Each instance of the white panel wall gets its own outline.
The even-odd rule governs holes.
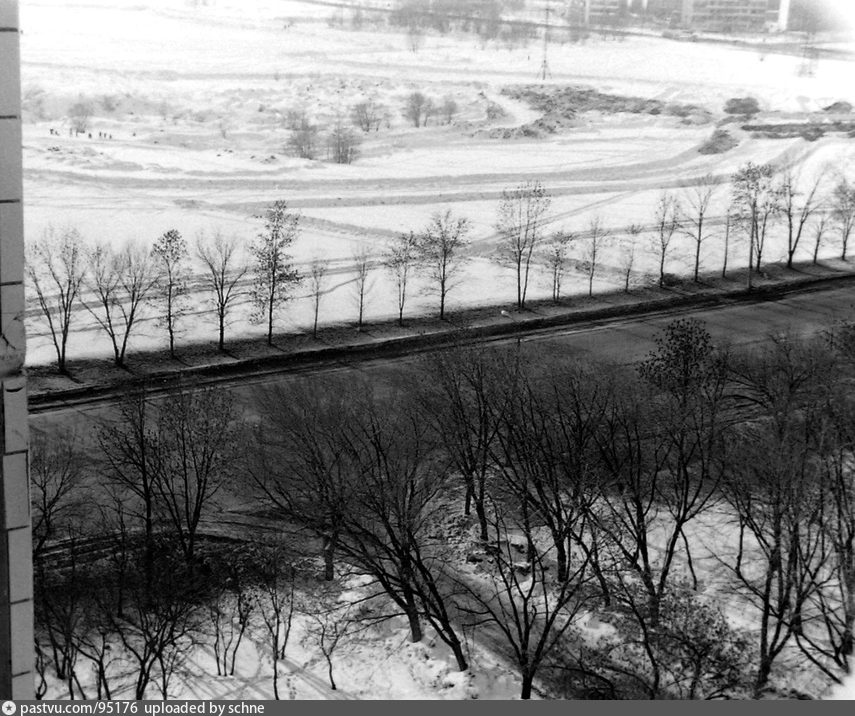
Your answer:
[[[26,383],[22,369],[25,355],[23,264],[23,240],[18,0],[0,0],[0,334],[0,495],[0,699],[32,699],[34,695],[33,659],[32,546],[30,528]]]

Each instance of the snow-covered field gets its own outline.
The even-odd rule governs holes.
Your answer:
[[[852,140],[832,136],[819,141],[754,139],[737,130],[741,145],[725,154],[701,156],[696,149],[711,135],[727,97],[753,95],[766,113],[816,111],[836,101],[855,101],[852,61],[823,59],[813,77],[799,76],[800,58],[720,44],[678,42],[647,36],[551,45],[546,85],[591,87],[602,92],[699,105],[712,112],[712,121],[698,125],[667,115],[585,113],[563,131],[540,138],[492,139],[489,129],[525,125],[540,115],[532,107],[501,94],[503,86],[538,83],[542,57],[539,43],[513,47],[468,36],[428,34],[414,53],[405,35],[382,26],[355,31],[328,23],[333,9],[294,0],[185,2],[181,0],[144,0],[140,2],[25,0],[21,3],[26,231],[32,241],[50,225],[78,227],[86,239],[150,242],[172,227],[191,240],[201,231],[221,230],[249,243],[262,226],[258,217],[273,200],[284,199],[303,215],[302,234],[294,250],[297,263],[319,256],[344,264],[364,242],[378,255],[396,233],[421,229],[434,211],[448,209],[471,220],[472,258],[461,284],[449,295],[450,307],[510,302],[514,276],[490,260],[496,245],[496,208],[501,191],[528,179],[540,179],[554,195],[549,229],[583,230],[596,215],[616,236],[602,254],[603,266],[617,265],[621,230],[631,223],[650,224],[659,192],[710,172],[723,178],[747,160],[802,164],[806,178],[829,166],[831,175],[844,169],[854,155]],[[300,108],[322,127],[369,97],[389,110],[383,127],[365,137],[357,160],[351,165],[295,158],[287,150],[286,112]],[[450,125],[408,126],[400,112],[406,95],[418,89],[438,101],[452,97],[459,108]],[[349,277],[341,273],[323,299],[321,321],[356,319]],[[91,318],[81,311],[69,355],[106,355],[109,346]],[[366,309],[369,321],[395,314],[392,283],[378,270]],[[31,311],[29,361],[36,365],[52,359],[44,326]],[[90,135],[69,136],[68,107],[79,100],[94,104]],[[280,328],[299,331],[311,324],[311,307],[304,288],[289,308]],[[680,236],[667,269],[681,274],[689,264],[690,241]],[[130,347],[163,346],[165,336],[150,320]],[[421,284],[414,292],[410,311],[432,311],[435,301]],[[202,314],[183,340],[211,337],[213,320]],[[649,236],[644,236],[638,272],[654,270]],[[702,265],[713,271],[720,260],[718,242],[710,241]],[[550,287],[546,276],[533,282],[530,298],[548,298]],[[240,334],[255,335],[244,308],[236,316]],[[596,290],[616,289],[620,282],[604,274]],[[728,194],[720,189],[712,213],[722,215]],[[585,292],[586,282],[569,278],[569,294]],[[503,109],[503,117],[486,118],[491,102]],[[780,240],[766,254],[771,261],[782,257]],[[745,247],[737,247],[730,264],[745,262]],[[830,241],[826,256],[838,253]]]

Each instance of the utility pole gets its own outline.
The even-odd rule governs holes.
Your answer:
[[[541,67],[541,80],[545,81],[549,73],[547,55],[548,57],[549,25],[549,21],[550,7],[548,1],[545,7],[544,35],[543,40],[543,53]]]
[[[798,72],[799,76],[804,76],[811,77],[815,76],[819,60],[819,50],[816,44],[816,33],[812,30],[805,31],[802,46],[801,62]]]
[[[25,352],[23,262],[24,247],[23,238],[19,29],[18,0],[0,0],[0,699],[34,699],[34,673],[32,552],[28,474],[28,440],[26,379],[23,370]]]

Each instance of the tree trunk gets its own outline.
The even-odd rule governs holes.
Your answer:
[[[472,480],[466,480],[466,487],[464,505],[464,516],[468,517],[471,513],[471,508],[473,500],[474,490],[474,486]]]
[[[767,656],[765,656],[761,659],[753,691],[753,699],[759,699],[769,679],[772,664],[771,659]]]
[[[420,620],[413,593],[410,589],[405,589],[405,611],[409,623],[411,638],[411,642],[416,643],[422,641],[423,635]]]
[[[468,664],[463,649],[462,645],[456,638],[452,638],[449,645],[454,655],[458,668],[458,670],[462,672],[468,670]]]
[[[337,687],[333,677],[333,665],[331,657],[327,655],[326,659],[328,664],[328,676],[331,690],[336,691]]]
[[[730,233],[730,219],[729,216],[726,220],[725,234],[723,263],[722,268],[722,272],[721,276],[723,280],[726,280],[726,276],[728,257]]]
[[[479,537],[482,542],[486,543],[489,537],[488,530],[488,525],[483,496],[482,494],[481,499],[475,499],[475,505],[476,513],[479,525]]]
[[[272,337],[273,335],[273,324],[274,310],[276,295],[276,286],[275,279],[269,290],[267,298],[267,342],[269,346],[273,345]]]
[[[533,681],[534,676],[529,668],[527,666],[521,668],[522,683],[521,696],[520,695],[521,700],[528,700],[531,698]]]
[[[334,580],[334,564],[335,542],[335,537],[332,535],[325,535],[324,538],[323,548],[324,568],[324,580],[329,582]]]
[[[273,687],[274,699],[278,701],[280,697],[278,689],[278,655],[276,646],[274,643],[272,656],[273,660]]]
[[[556,561],[557,577],[558,582],[563,584],[568,578],[568,558],[563,537],[561,534],[552,536],[556,549],[556,553],[555,557]]]
[[[701,242],[702,241],[698,240],[696,246],[695,258],[694,269],[694,282],[697,283],[699,282],[699,270],[701,247]],[[701,229],[699,227],[699,236],[701,235],[700,233]]]

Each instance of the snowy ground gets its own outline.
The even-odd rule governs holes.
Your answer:
[[[572,127],[544,138],[507,140],[488,138],[487,129],[525,125],[539,116],[531,107],[499,94],[504,86],[537,83],[541,59],[540,45],[511,47],[466,36],[428,36],[414,53],[404,35],[384,28],[355,31],[329,26],[330,9],[293,0],[263,2],[152,0],[123,5],[109,1],[24,0],[21,6],[24,109],[26,232],[33,239],[51,225],[76,225],[88,239],[149,242],[172,227],[191,240],[201,231],[219,229],[248,243],[260,229],[259,215],[270,202],[282,198],[303,215],[303,231],[294,253],[299,263],[321,255],[344,267],[359,245],[367,243],[377,255],[396,233],[421,228],[433,212],[447,208],[471,220],[472,257],[460,285],[449,295],[450,307],[508,302],[513,294],[513,276],[490,260],[496,245],[495,215],[499,192],[527,179],[540,179],[554,195],[549,229],[583,230],[595,215],[617,235],[630,223],[650,224],[658,193],[709,172],[724,177],[747,160],[800,164],[807,179],[826,167],[833,176],[854,156],[852,140],[834,136],[818,141],[753,139],[737,131],[740,147],[722,155],[701,156],[696,149],[711,134],[726,98],[753,94],[766,112],[812,112],[839,100],[855,101],[849,60],[822,60],[814,77],[799,76],[800,58],[717,44],[676,42],[653,37],[552,45],[547,84],[589,86],[603,92],[700,105],[712,111],[714,120],[697,126],[671,116],[586,113]],[[289,157],[284,114],[299,107],[322,126],[368,96],[388,107],[388,123],[364,139],[359,159],[351,166]],[[451,96],[460,109],[451,124],[409,128],[400,113],[406,95],[416,89],[438,100]],[[355,319],[351,276],[342,268],[323,299],[321,321]],[[109,346],[83,311],[70,347],[71,356],[106,355]],[[369,321],[394,315],[393,286],[378,270],[366,309]],[[92,138],[69,136],[68,107],[79,99],[93,102]],[[29,360],[32,365],[53,359],[43,324],[31,310]],[[312,309],[303,289],[280,326],[286,330],[305,330]],[[684,273],[689,263],[691,244],[681,235],[669,260],[668,271]],[[130,348],[164,344],[163,331],[149,321]],[[183,340],[213,338],[213,316],[200,315]],[[411,311],[432,310],[436,300],[417,285]],[[601,256],[605,268],[619,264],[620,242],[615,238]],[[710,241],[702,264],[712,271],[721,259],[718,242]],[[637,270],[642,275],[655,267],[647,235]],[[235,318],[241,334],[258,334],[243,308]],[[594,288],[609,291],[620,283],[606,271]],[[549,296],[545,276],[532,286],[531,298]],[[712,213],[722,215],[728,192],[720,190]],[[505,116],[487,120],[488,103],[501,105]],[[567,292],[584,292],[585,281],[570,279]],[[771,261],[781,258],[780,238],[767,254]],[[745,262],[745,247],[738,247],[730,262]],[[830,242],[826,256],[838,252]]]

